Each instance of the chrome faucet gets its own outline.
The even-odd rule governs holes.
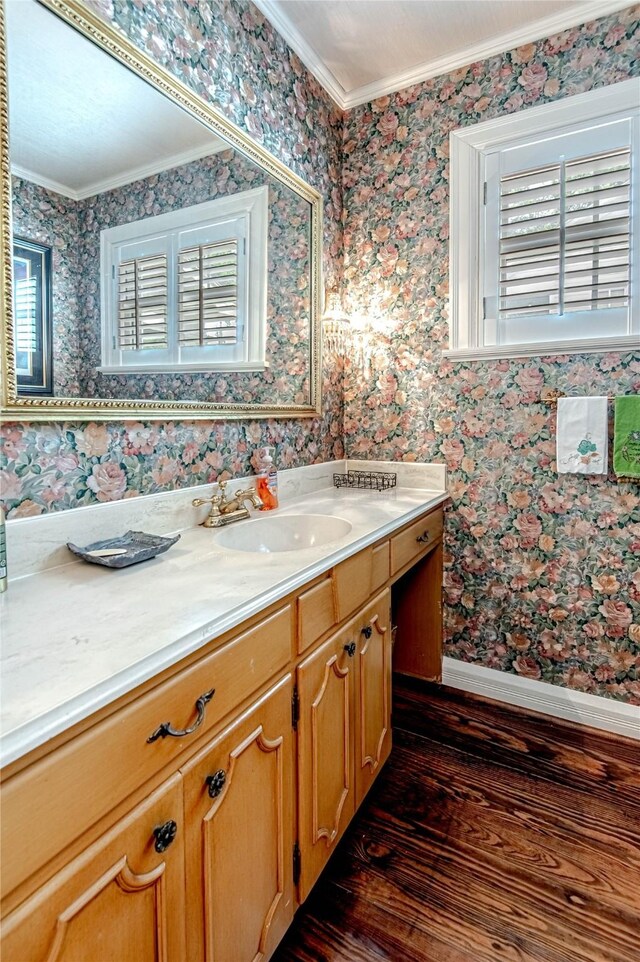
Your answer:
[[[206,504],[211,504],[211,509],[205,520],[201,524],[206,527],[220,527],[249,517],[249,511],[244,502],[249,500],[254,508],[260,508],[263,504],[254,488],[236,490],[232,499],[228,500],[226,493],[227,481],[219,481],[218,486],[219,493],[208,499],[194,499],[192,503],[196,507]]]

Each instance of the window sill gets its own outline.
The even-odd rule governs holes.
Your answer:
[[[243,362],[239,361],[230,361],[226,362],[220,362],[214,365],[192,364],[161,363],[149,365],[135,365],[127,366],[103,365],[97,368],[98,373],[109,375],[146,374],[167,373],[171,374],[192,373],[202,373],[206,374],[220,372],[233,373],[266,371],[269,367],[269,363],[264,361]]]
[[[634,334],[611,338],[545,342],[514,345],[498,345],[483,347],[469,347],[443,350],[443,356],[455,361],[478,361],[574,354],[640,351],[640,337]]]

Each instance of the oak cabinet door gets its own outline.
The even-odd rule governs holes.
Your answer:
[[[3,922],[2,959],[6,962],[185,962],[184,899],[184,827],[181,777],[176,774],[100,839],[53,877]]]
[[[358,647],[355,756],[356,777],[356,807],[362,801],[391,750],[391,687],[392,681],[390,592],[386,591],[364,610],[360,618],[355,619],[353,634]]]
[[[345,629],[333,636],[299,666],[297,676],[299,699],[298,745],[298,815],[301,868],[299,887],[300,900],[305,899],[355,811],[354,760],[354,712],[355,678],[357,646]]]
[[[294,910],[293,855],[294,828],[292,696],[291,674],[287,676],[204,748],[184,769],[185,817],[187,824],[187,932],[189,962],[257,962],[270,956],[292,920]]]

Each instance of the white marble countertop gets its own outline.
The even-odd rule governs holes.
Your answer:
[[[1,724],[0,764],[8,764],[134,688],[356,552],[446,500],[446,492],[400,487],[383,493],[328,489],[286,501],[286,506],[263,517],[301,513],[329,515],[349,520],[353,526],[347,537],[321,546],[282,553],[256,554],[220,548],[216,543],[216,530],[194,527],[182,532],[181,540],[166,553],[142,564],[117,571],[81,563],[59,566],[15,581],[0,602],[1,636]]]

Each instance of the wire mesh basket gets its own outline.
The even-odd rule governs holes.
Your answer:
[[[354,489],[383,491],[395,487],[397,483],[397,474],[392,472],[350,470],[343,474],[333,474],[334,486],[338,488],[344,487]]]

